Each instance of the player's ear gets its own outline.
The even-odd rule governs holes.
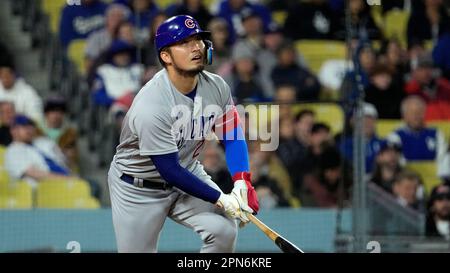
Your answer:
[[[164,50],[160,52],[160,57],[163,62],[167,64],[171,64],[172,63],[171,56],[168,51]]]

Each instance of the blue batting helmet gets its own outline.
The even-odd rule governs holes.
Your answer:
[[[210,40],[210,32],[202,30],[199,25],[197,21],[192,17],[188,15],[178,15],[167,19],[159,26],[156,32],[155,38],[155,42],[156,48],[158,53],[165,47],[169,46],[178,42],[193,35],[200,35],[205,42],[207,50],[207,62],[210,63],[210,58],[212,54],[212,43],[208,40]]]

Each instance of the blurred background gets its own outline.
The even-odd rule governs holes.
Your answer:
[[[197,19],[202,28],[211,30],[214,47],[214,63],[206,69],[223,77],[230,86],[236,105],[279,105],[279,112],[270,114],[264,121],[279,128],[279,147],[274,151],[262,151],[263,140],[256,138],[258,126],[249,122],[250,113],[242,113],[249,150],[253,182],[260,199],[260,219],[307,252],[448,252],[450,248],[450,122],[450,0],[131,0],[4,0],[0,5],[0,252],[116,252],[106,175],[117,145],[122,121],[136,93],[161,68],[154,47],[155,31],[161,22],[173,15],[188,14]],[[190,230],[167,220],[158,246],[161,252],[197,252],[201,244],[200,239]],[[233,185],[225,163],[223,148],[217,143],[208,141],[201,158],[206,170],[226,193]],[[278,248],[251,224],[239,232],[237,252],[279,252]]]

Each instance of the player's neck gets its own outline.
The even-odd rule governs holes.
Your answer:
[[[176,88],[178,91],[185,95],[190,93],[195,87],[197,85],[198,79],[198,75],[192,76],[181,75],[181,74],[174,71],[168,71],[169,78],[172,83]]]

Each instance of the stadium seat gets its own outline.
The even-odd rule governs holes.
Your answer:
[[[399,40],[403,48],[406,48],[407,44],[407,30],[408,22],[410,14],[408,11],[405,11],[398,9],[387,11],[384,17],[384,34],[387,39],[391,39],[395,38],[395,39]]]
[[[345,43],[341,41],[327,40],[300,40],[295,42],[296,49],[304,58],[310,70],[316,74],[318,73],[322,65],[326,60],[333,59],[346,59],[346,48]]]
[[[156,0],[154,1],[157,6],[162,9],[164,9],[168,7],[170,5],[176,3],[175,1],[171,0]]]
[[[40,208],[97,208],[98,202],[92,201],[92,198],[90,194],[90,187],[86,181],[79,179],[59,180],[53,179],[40,182],[37,188],[37,207]]]
[[[344,114],[342,108],[338,104],[330,103],[304,103],[300,104],[293,105],[293,111],[295,115],[302,110],[307,109],[312,110],[315,114],[317,121],[323,122],[330,126],[332,133],[335,134],[343,130],[344,118]]]
[[[29,209],[33,207],[32,188],[27,182],[23,181],[19,181],[9,184],[4,184],[0,185],[0,209]]]
[[[385,120],[381,119],[377,121],[376,126],[376,130],[379,137],[385,138],[386,137],[396,129],[402,125],[402,120]]]
[[[433,40],[425,40],[424,45],[424,46],[427,51],[429,51],[433,50],[434,46],[434,44]]]
[[[77,68],[78,72],[83,75],[85,75],[86,70],[85,63],[85,54],[86,40],[80,39],[76,39],[78,40],[74,40],[69,44],[68,51],[68,56],[70,60],[74,63]]]
[[[440,178],[437,175],[437,169],[436,162],[434,161],[414,161],[412,162],[408,162],[406,166],[407,169],[412,170],[416,172],[421,175],[423,183],[424,183],[425,190],[427,194],[430,194],[432,189],[437,185],[439,185],[441,182]]]
[[[3,168],[5,159],[4,158],[6,150],[6,147],[2,145],[0,145],[0,169],[2,169]]]
[[[62,10],[63,7],[67,4],[67,0],[43,0],[42,6],[43,10],[49,17],[51,31],[54,33],[58,32],[60,17]]]
[[[382,7],[379,5],[375,5],[370,7],[370,13],[376,25],[379,29],[384,29],[384,21]]]
[[[9,176],[6,170],[2,168],[0,170],[0,187],[6,185],[8,185],[9,181],[10,181]]]

